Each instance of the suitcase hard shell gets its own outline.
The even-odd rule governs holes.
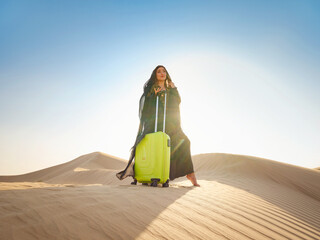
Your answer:
[[[169,179],[170,161],[170,137],[166,133],[159,131],[160,132],[146,134],[145,136],[138,145],[136,150],[135,169],[135,178],[138,182],[143,183],[152,183],[154,179],[158,179],[158,183],[165,183]]]
[[[158,105],[158,100],[159,96],[157,96],[156,109],[155,132],[146,134],[145,136],[136,147],[135,160],[134,170],[135,172],[135,181],[142,183],[152,183],[152,186],[156,186],[158,183],[167,184],[162,186],[168,186],[169,181],[170,161],[170,137],[165,132],[165,124],[166,102],[166,92],[165,94],[164,119],[163,131],[157,131]]]

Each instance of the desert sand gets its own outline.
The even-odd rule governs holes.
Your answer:
[[[100,152],[93,152],[79,157],[66,163],[23,175],[0,177],[0,239],[87,239],[237,239],[320,239],[320,170],[309,169],[251,156],[220,153],[201,154],[192,156],[196,174],[200,187],[194,187],[185,177],[174,179],[167,188],[138,185],[130,185],[131,176],[120,182],[114,174],[126,166],[126,160]]]

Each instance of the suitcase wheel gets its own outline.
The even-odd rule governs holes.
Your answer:
[[[169,187],[169,179],[164,183],[163,182],[162,187]]]
[[[137,185],[137,180],[135,178],[133,182],[131,182],[131,185]]]
[[[153,187],[157,187],[158,183],[160,180],[161,179],[156,179],[152,178],[151,181],[152,181],[151,186]]]

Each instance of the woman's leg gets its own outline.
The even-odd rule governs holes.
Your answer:
[[[195,176],[194,172],[191,173],[186,175],[186,176],[191,182],[194,186],[196,186],[200,187],[200,186],[197,182],[197,180]]]

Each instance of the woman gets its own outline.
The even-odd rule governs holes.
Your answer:
[[[163,127],[164,101],[164,94],[162,91],[167,90],[166,118],[165,131],[170,137],[171,141],[170,170],[170,181],[182,176],[186,176],[194,186],[200,186],[197,182],[194,172],[190,149],[190,141],[186,135],[182,132],[180,121],[180,110],[179,106],[181,101],[177,88],[172,81],[164,66],[158,65],[153,71],[149,80],[144,85],[144,91],[140,99],[139,112],[140,123],[138,132],[135,143],[131,149],[131,153],[128,165],[123,171],[117,173],[117,177],[121,180],[129,176],[134,176],[134,166],[133,159],[135,155],[136,147],[147,133],[151,133],[155,131],[156,96],[159,96],[158,115],[157,129],[162,131]]]

